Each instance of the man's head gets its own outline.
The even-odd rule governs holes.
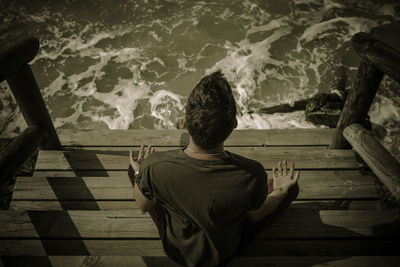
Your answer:
[[[218,71],[203,78],[195,87],[190,94],[186,107],[186,126],[195,144],[204,148],[213,148],[224,142],[226,139],[237,125],[236,114],[236,106],[230,85],[224,77],[222,73]]]

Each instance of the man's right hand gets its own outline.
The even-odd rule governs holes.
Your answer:
[[[287,162],[283,160],[283,165],[282,162],[278,162],[278,174],[276,174],[276,170],[274,165],[272,170],[273,180],[273,185],[274,191],[279,190],[286,192],[293,186],[298,182],[300,172],[298,171],[294,172],[294,162],[291,163],[289,173],[286,171],[288,171],[287,166]]]

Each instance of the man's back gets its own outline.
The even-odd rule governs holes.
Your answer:
[[[171,151],[154,153],[142,163],[138,179],[138,184],[141,191],[146,198],[153,199],[166,209],[166,222],[164,226],[165,235],[161,237],[166,253],[173,259],[183,259],[188,266],[202,265],[215,265],[224,260],[236,251],[240,242],[243,225],[247,210],[253,210],[259,208],[265,200],[267,193],[267,178],[264,168],[257,162],[229,152],[230,157],[220,160],[201,160],[190,157],[179,149]]]

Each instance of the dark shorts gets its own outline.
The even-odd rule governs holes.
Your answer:
[[[276,210],[259,221],[254,223],[247,218],[244,225],[244,229],[242,233],[242,240],[240,248],[238,250],[238,254],[243,254],[246,250],[255,237],[263,228],[269,224],[296,199],[299,193],[299,188],[297,183],[296,186],[289,189],[287,197],[281,202]],[[149,213],[159,232],[160,237],[164,237],[164,227],[166,223],[165,216],[167,210],[157,203],[153,207],[149,212]],[[128,173],[129,177],[133,186],[135,186],[134,172],[131,166],[129,164]],[[268,195],[273,191],[273,179],[269,179],[267,183],[268,185]]]

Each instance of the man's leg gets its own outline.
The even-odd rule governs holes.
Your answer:
[[[255,222],[256,223],[250,222],[250,223],[252,227],[255,234],[256,234],[261,231],[263,227],[264,227],[285,210],[297,197],[299,193],[299,187],[297,183],[296,184],[296,185],[288,190],[288,194],[285,199],[283,199],[276,210],[259,221]],[[273,190],[273,179],[269,179],[271,180],[268,180],[268,194],[270,194]]]

